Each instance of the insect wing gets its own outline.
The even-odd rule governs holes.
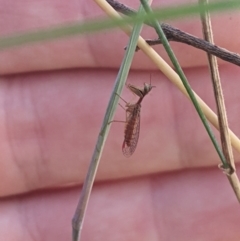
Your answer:
[[[124,155],[124,156],[129,157],[133,154],[136,148],[138,142],[140,129],[140,106],[136,106],[136,109],[132,110],[131,109],[126,111],[127,116],[126,121],[125,133],[125,138],[122,147],[122,151]],[[128,132],[130,132],[130,136],[129,137],[128,134]],[[126,139],[126,135],[127,136],[128,136],[127,138],[129,139]]]

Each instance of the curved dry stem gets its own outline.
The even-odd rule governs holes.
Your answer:
[[[152,47],[148,45],[144,39],[140,36],[138,40],[138,46],[152,61],[158,68],[188,99],[189,97],[179,77],[175,71],[164,61]],[[218,130],[219,130],[219,125],[217,116],[199,96],[195,93],[195,95],[200,106],[206,117],[211,124]],[[104,0],[95,0],[96,3],[104,10],[106,14],[112,18],[118,18],[121,16]],[[240,153],[240,141],[238,137],[229,129],[229,132],[232,146]],[[131,27],[125,27],[127,28],[122,28],[122,29],[125,33],[129,35],[131,31]]]

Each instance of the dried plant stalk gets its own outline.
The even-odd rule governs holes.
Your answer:
[[[200,49],[208,53],[210,53],[225,61],[227,61],[236,65],[240,66],[240,55],[236,53],[230,51],[226,49],[199,38],[165,23],[161,23],[161,27],[163,30],[168,40],[169,41],[173,41],[178,42],[189,45],[195,48]],[[133,9],[115,0],[106,0],[115,10],[127,16],[132,16],[136,15],[136,11]],[[145,39],[145,40],[148,44],[152,46],[162,44],[161,40],[159,38],[157,39]],[[149,26],[153,27],[152,23],[146,21],[145,23]]]
[[[228,123],[227,118],[226,111],[223,94],[221,84],[218,66],[216,57],[208,53],[207,53],[209,65],[214,92],[217,108],[221,140],[223,153],[229,166],[220,165],[221,169],[223,169],[229,180],[239,202],[240,202],[240,187],[238,178],[236,172],[231,144],[229,133]],[[203,34],[206,41],[211,42],[209,43],[214,44],[212,27],[211,24],[211,20],[209,12],[205,11],[205,13],[201,14],[201,18],[203,30]],[[204,6],[208,4],[208,0],[199,0],[199,4]]]
[[[147,44],[145,40],[141,37],[139,37],[138,43],[138,47],[148,56],[159,69],[172,83],[178,87],[181,92],[189,98],[189,97],[179,77],[176,73],[158,54],[152,47]],[[213,112],[199,96],[195,93],[195,95],[200,106],[205,115],[208,120],[213,126],[219,130],[219,127],[217,115]],[[118,18],[121,16],[104,0],[95,0],[95,1],[106,14],[112,18]],[[240,141],[238,137],[229,129],[229,133],[231,141],[232,146],[240,153]],[[128,36],[131,31],[131,27],[125,27],[121,29],[125,32]]]

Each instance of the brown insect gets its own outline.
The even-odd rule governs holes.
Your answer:
[[[123,154],[127,157],[130,157],[134,152],[136,148],[138,142],[140,129],[140,117],[141,103],[144,97],[150,92],[153,87],[150,82],[150,84],[144,83],[144,88],[142,89],[135,87],[134,85],[128,84],[127,87],[132,93],[136,94],[139,98],[139,100],[135,103],[134,104],[128,103],[124,100],[126,104],[126,117],[124,135],[124,140],[122,146],[122,150]]]

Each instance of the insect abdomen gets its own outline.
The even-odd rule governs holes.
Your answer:
[[[141,105],[139,104],[135,104],[133,105],[128,107],[127,112],[127,118],[126,122],[127,122],[125,127],[124,136],[123,148],[123,152],[125,156],[130,156],[134,151],[136,147],[138,139],[140,126],[140,113]]]
[[[132,118],[127,124],[125,130],[125,141],[128,147],[129,146],[131,145],[131,141],[133,136],[133,131],[134,133],[136,119],[134,118]]]

